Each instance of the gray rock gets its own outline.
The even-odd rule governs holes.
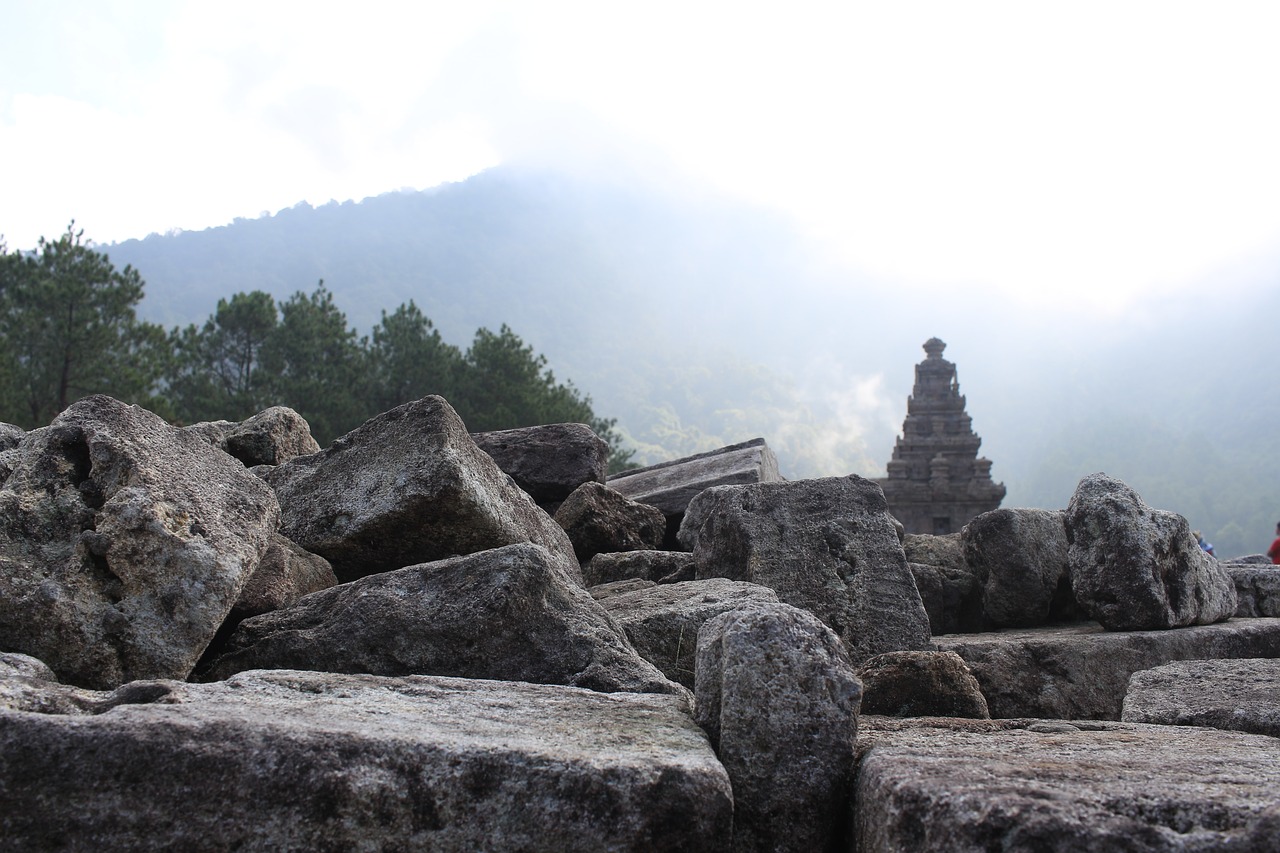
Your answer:
[[[664,547],[674,550],[677,546],[673,538],[690,503],[701,491],[714,486],[782,482],[776,457],[761,437],[749,441],[647,467],[626,471],[608,478],[607,484],[616,491],[637,502],[657,507],[668,520],[668,538]],[[692,544],[683,544],[685,550],[692,550]]]
[[[1088,614],[1110,630],[1148,630],[1214,623],[1231,617],[1237,609],[1235,586],[1216,561],[1200,549],[1186,519],[1174,513],[1151,509],[1125,483],[1100,473],[1082,478],[1070,502],[1065,516],[1072,584],[1076,599]]]
[[[500,469],[507,474],[544,509],[551,513],[577,488],[587,482],[605,483],[609,451],[607,443],[585,424],[554,424],[471,434],[477,445],[494,460]]]
[[[692,555],[687,552],[645,550],[596,554],[583,567],[584,581],[589,587],[632,578],[640,578],[659,582],[670,583],[695,579],[695,568]]]
[[[1180,661],[1132,674],[1129,681],[1121,716],[1123,721],[1184,726],[1202,726],[1280,737],[1280,659],[1230,659]]]
[[[540,546],[520,544],[376,575],[306,596],[291,606],[243,621],[228,641],[225,652],[212,663],[209,677],[219,679],[250,669],[300,669],[395,676],[424,674],[570,685],[602,691],[683,692],[637,653],[617,625],[584,589],[566,579],[554,560]]]
[[[1238,617],[1280,617],[1280,568],[1271,564],[1244,563],[1234,561],[1221,564],[1234,584],[1237,595],[1237,608],[1234,615]]]
[[[1239,564],[1260,564],[1273,565],[1271,558],[1264,554],[1252,554],[1233,558],[1229,560],[1222,561],[1224,565]]]
[[[1054,621],[1077,620],[1084,617],[1072,594],[1066,532],[1061,511],[1005,508],[979,514],[963,528],[961,535],[966,561],[973,570],[983,591],[984,615],[994,627],[1033,627]]]
[[[653,585],[597,599],[618,623],[640,655],[660,669],[666,677],[693,689],[694,683],[698,632],[704,622],[718,614],[763,602],[778,604],[777,596],[772,589],[754,584],[716,578],[657,586]]]
[[[929,622],[881,491],[874,482],[856,476],[742,486],[723,486],[706,490],[691,503],[680,533],[684,541],[697,543],[693,551],[699,579],[723,577],[760,584],[774,589],[783,602],[811,611],[843,639],[855,664],[882,652],[909,649],[931,649]]]
[[[337,579],[330,564],[324,558],[308,552],[282,535],[275,534],[258,566],[246,583],[228,618],[238,621],[288,606],[305,595],[338,585]]]
[[[900,651],[877,655],[858,668],[858,675],[863,685],[861,713],[900,717],[940,716],[990,719],[989,710],[978,683],[961,658],[953,652]]]
[[[227,433],[237,426],[236,422],[224,420],[199,422],[179,428],[183,434],[197,437],[216,448],[223,449],[223,442]]]
[[[328,559],[340,581],[522,542],[540,544],[556,557],[568,575],[580,581],[580,570],[565,532],[499,469],[492,459],[475,445],[456,413],[441,397],[431,396],[387,411],[342,437],[320,453],[297,458],[262,473],[280,499],[283,533],[305,549]]]
[[[984,624],[981,591],[976,575],[966,568],[957,568],[908,562],[908,568],[912,575],[928,617],[931,634],[972,633],[983,630]]]
[[[258,413],[227,430],[224,435],[222,446],[225,451],[240,460],[248,467],[259,465],[278,465],[297,457],[317,453],[321,448],[312,436],[308,422],[293,409],[283,406],[275,406]]]
[[[15,452],[20,460],[0,493],[0,647],[41,658],[64,682],[104,689],[138,678],[186,678],[232,607],[266,550],[280,513],[272,491],[226,454],[210,453],[200,438],[180,432],[149,412],[103,396],[91,396],[72,405],[45,428],[29,433]]]
[[[632,501],[604,485],[593,481],[581,485],[561,504],[554,517],[557,523],[566,531],[579,561],[584,564],[600,553],[657,550],[663,541],[666,525],[665,517],[657,508]]]
[[[1174,661],[1192,659],[1280,657],[1280,619],[1234,619],[1225,623],[1166,631],[1136,632],[1107,632],[1094,624],[1005,631],[990,634],[958,635],[937,638],[938,647],[960,654],[978,681],[994,718],[1037,717],[1060,719],[1118,719],[1130,675]]]
[[[959,532],[945,535],[917,534],[903,534],[901,539],[904,553],[908,562],[960,570],[969,568],[965,558],[961,534]]]
[[[1189,853],[1274,851],[1280,824],[1280,740],[1247,734],[1116,723],[1094,723],[1087,729],[1034,726],[1031,721],[901,720],[864,717],[860,726],[854,848],[862,853],[986,853],[993,850],[1053,853]]]
[[[630,578],[587,587],[587,592],[597,601],[603,601],[611,597],[657,586],[656,582],[638,578]]]
[[[18,446],[25,436],[27,431],[16,425],[8,423],[0,422],[0,451],[5,451],[10,450]]]
[[[734,795],[733,851],[811,851],[831,849],[839,842],[851,788],[860,686],[840,639],[809,613],[783,604],[762,604],[716,616],[704,623],[697,642],[696,711],[731,779]]]
[[[0,678],[15,677],[30,678],[53,682],[57,681],[56,675],[48,666],[38,659],[22,653],[0,652]]]
[[[27,850],[415,850],[470,851],[728,850],[733,799],[727,775],[677,697],[633,694],[607,695],[565,687],[429,677],[388,678],[296,672],[257,672],[217,684],[145,683],[131,701],[73,716],[0,711],[0,826],[7,848]]]

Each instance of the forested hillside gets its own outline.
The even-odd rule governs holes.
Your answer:
[[[1228,555],[1262,551],[1280,514],[1280,452],[1273,428],[1280,406],[1268,392],[1269,324],[1280,308],[1280,258],[1262,259],[1246,278],[1207,279],[1193,296],[1183,290],[1131,312],[1110,315],[1079,308],[1036,309],[975,288],[923,292],[829,267],[777,217],[687,189],[598,182],[505,167],[429,191],[392,193],[356,203],[296,207],[208,231],[159,235],[107,247],[113,262],[136,266],[148,284],[139,315],[168,327],[202,322],[231,293],[262,290],[280,302],[323,281],[361,336],[370,333],[384,311],[412,300],[448,344],[463,348],[474,329],[508,325],[562,377],[570,377],[647,462],[763,435],[778,452],[788,477],[881,472],[902,419],[921,344],[934,334],[946,340],[995,477],[1008,485],[1007,506],[1063,507],[1081,476],[1101,469],[1130,482],[1151,504],[1182,512]]]

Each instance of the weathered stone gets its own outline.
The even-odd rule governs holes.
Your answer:
[[[587,590],[596,601],[603,601],[607,598],[657,586],[656,582],[638,578],[630,578],[591,586]]]
[[[1063,719],[1119,719],[1129,675],[1177,660],[1195,659],[1280,657],[1280,619],[1234,619],[1225,623],[1166,631],[1136,632],[1107,632],[1093,624],[938,637],[936,641],[941,650],[954,651],[962,657],[978,681],[994,718],[1035,717]]]
[[[641,578],[664,583],[672,583],[696,578],[693,556],[689,552],[644,550],[612,553],[600,553],[591,558],[583,567],[584,581],[589,587],[630,578]]]
[[[103,714],[61,715],[0,712],[0,833],[11,850],[415,850],[470,851],[728,850],[733,799],[726,773],[677,697],[633,694],[602,694],[565,687],[429,677],[388,678],[296,672],[256,672],[220,684],[144,683],[149,690]]]
[[[696,713],[730,776],[734,795],[733,851],[811,851],[832,849],[840,839],[852,778],[860,686],[840,638],[810,614],[784,604],[762,604],[720,614],[704,623],[697,642]]]
[[[998,509],[977,516],[963,528],[961,535],[966,561],[973,570],[983,591],[983,607],[986,618],[995,627],[1034,627],[1052,622],[1077,620],[1085,618],[1072,593],[1064,512],[1036,509]]]
[[[282,535],[275,534],[258,566],[246,583],[230,614],[230,618],[238,621],[288,606],[305,595],[338,585],[337,579],[330,564],[324,558],[308,552]]]
[[[567,533],[579,561],[585,564],[599,553],[656,550],[662,543],[665,533],[666,519],[657,508],[632,501],[604,485],[589,481],[576,489],[561,505],[555,515],[555,520]]]
[[[966,568],[957,569],[949,566],[925,565],[908,561],[908,568],[911,572],[928,617],[931,634],[971,633],[983,630],[984,620],[980,587],[975,574]]]
[[[554,424],[471,434],[477,445],[494,460],[500,469],[507,474],[547,512],[552,513],[575,489],[587,482],[605,483],[609,451],[607,443],[585,424]]]
[[[223,449],[223,442],[228,432],[237,426],[236,422],[225,420],[198,422],[179,429],[184,434],[191,435],[199,438],[215,448]]]
[[[566,579],[554,559],[538,545],[519,544],[372,576],[309,595],[291,606],[242,621],[210,669],[210,678],[220,679],[248,669],[301,669],[394,676],[424,674],[570,685],[603,691],[683,692],[634,651],[621,629],[584,589]]]
[[[1122,721],[1184,726],[1202,726],[1280,737],[1280,659],[1231,659],[1227,660],[1185,660],[1134,673],[1130,678],[1122,709]]]
[[[1234,615],[1238,617],[1280,617],[1280,567],[1269,564],[1232,562],[1222,563],[1222,567],[1231,578],[1237,592],[1237,608]]]
[[[878,485],[855,475],[848,477],[740,486],[723,486],[705,490],[691,504],[681,531],[683,541],[696,543],[693,551],[699,579],[723,577],[760,584],[774,589],[783,602],[809,610],[842,637],[855,664],[882,652],[909,649],[931,649],[929,622]]]
[[[643,588],[598,599],[623,629],[640,655],[660,669],[666,677],[693,689],[694,683],[698,632],[704,622],[721,613],[762,602],[778,603],[777,595],[771,589],[754,584],[715,578]]]
[[[761,437],[749,441],[647,467],[630,470],[610,477],[607,483],[611,488],[634,501],[657,507],[667,519],[667,536],[664,547],[675,551],[678,547],[675,537],[687,508],[697,494],[713,486],[778,482],[782,481],[776,457]],[[685,544],[686,550],[692,550],[692,545]]]
[[[1274,850],[1280,823],[1280,740],[1247,734],[1118,723],[1091,723],[1088,728],[1031,721],[911,720],[865,717],[860,724],[854,847],[860,853],[986,853],[993,850],[1056,853],[1181,853],[1219,851],[1258,853]]]
[[[965,411],[965,398],[960,394],[955,365],[941,356],[947,344],[933,337],[923,345],[927,358],[915,367],[915,382],[908,402],[902,437],[898,438],[887,466],[887,477],[878,481],[883,488],[891,513],[902,522],[907,534],[952,534],[978,514],[997,508],[1006,493],[1004,485],[991,481],[991,461],[977,456],[981,440],[972,428],[972,421]]]
[[[38,659],[22,653],[0,652],[0,678],[13,677],[22,677],[57,682],[57,676],[48,666]]]
[[[538,543],[556,557],[568,575],[580,581],[580,570],[565,532],[499,469],[495,462],[474,444],[457,414],[441,397],[431,396],[384,412],[318,453],[297,458],[262,473],[280,498],[283,533],[308,551],[327,558],[340,581],[520,542]]]
[[[1255,554],[1237,557],[1222,561],[1225,567],[1233,564],[1259,564],[1272,565],[1272,559],[1265,554]]]
[[[1129,485],[1103,474],[1093,474],[1082,479],[1071,499],[1065,517],[1072,585],[1077,601],[1088,614],[1110,630],[1144,630],[1207,624],[1227,619],[1236,612],[1237,602],[1234,584],[1217,562],[1200,549],[1185,517],[1148,507]]]
[[[20,460],[0,493],[0,648],[32,654],[48,664],[63,681],[105,689],[137,678],[185,678],[222,623],[267,548],[280,514],[272,491],[226,454],[211,453],[201,439],[180,432],[149,412],[103,396],[91,396],[71,405],[48,427],[29,433],[15,452]]]
[[[901,539],[903,548],[907,561],[922,564],[955,569],[968,569],[960,532],[942,535],[904,533]]]
[[[297,457],[317,453],[321,448],[312,436],[308,422],[293,409],[283,406],[274,406],[256,414],[231,428],[225,433],[222,446],[226,452],[240,460],[248,467],[259,465],[278,465]]]
[[[26,430],[16,425],[8,423],[0,422],[0,451],[4,451],[12,449],[18,446],[26,435]]]
[[[900,651],[877,655],[858,668],[858,675],[863,685],[861,713],[900,717],[940,716],[990,719],[987,704],[978,683],[961,658],[953,652]]]

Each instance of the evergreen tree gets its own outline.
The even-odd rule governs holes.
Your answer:
[[[368,353],[368,384],[373,411],[380,412],[431,394],[437,394],[451,400],[456,397],[464,364],[459,348],[445,343],[431,322],[412,301],[400,306],[390,316],[383,310],[381,321],[373,330]]]
[[[182,330],[174,329],[169,338],[174,353],[168,384],[167,394],[177,418],[184,422],[225,419],[241,420],[271,405],[261,364],[262,352],[277,330],[278,316],[274,299],[263,291],[234,294],[230,300],[220,299],[215,314],[199,329],[193,324]]]

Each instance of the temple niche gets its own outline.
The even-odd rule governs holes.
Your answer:
[[[882,487],[892,514],[902,523],[907,533],[947,534],[959,531],[972,517],[997,508],[1007,492],[1003,484],[992,482],[990,460],[976,456],[981,443],[965,410],[965,398],[960,394],[955,365],[942,357],[946,344],[935,336],[923,345],[927,358],[915,367],[915,381],[903,427],[887,467],[888,477],[877,481]]]

